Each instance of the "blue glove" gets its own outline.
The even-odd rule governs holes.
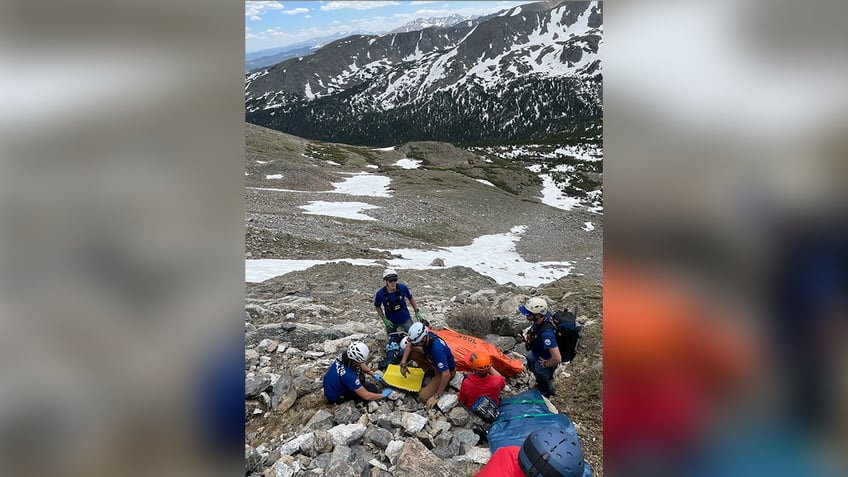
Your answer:
[[[373,377],[378,381],[382,382],[383,380],[383,376],[381,372],[378,371],[373,373]]]
[[[423,319],[420,311],[415,311],[415,318],[419,321],[421,321]]]
[[[387,388],[382,391],[383,398],[387,398],[392,391],[390,388]]]

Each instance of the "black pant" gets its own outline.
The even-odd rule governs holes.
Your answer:
[[[351,400],[357,403],[366,402],[366,400],[362,399],[355,391],[347,390],[341,397],[334,401],[330,402],[332,404],[340,404],[346,401]],[[360,377],[360,381],[365,389],[370,392],[375,393],[381,393],[382,391],[375,386],[365,381]]]

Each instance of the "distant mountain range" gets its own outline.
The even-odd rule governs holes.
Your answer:
[[[326,36],[313,38],[305,41],[289,45],[246,53],[245,58],[245,69],[249,72],[261,68],[274,65],[287,59],[307,55],[313,50],[333,41],[342,38],[355,34],[368,34],[368,32],[360,31],[354,31],[352,32],[341,32]]]
[[[292,58],[246,75],[245,97],[246,121],[306,138],[352,144],[391,145],[414,140],[432,140],[463,144],[476,144],[529,141],[569,143],[600,142],[602,127],[602,73],[600,52],[603,30],[602,2],[536,2],[443,27],[432,26],[420,30],[379,35],[355,35],[333,41],[305,56]]]
[[[442,28],[452,26],[464,21],[470,21],[477,17],[471,16],[463,16],[456,14],[446,17],[422,19],[420,18],[389,31],[387,34],[400,33],[422,30],[423,29],[433,27]]]

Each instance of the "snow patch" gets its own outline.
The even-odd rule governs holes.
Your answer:
[[[308,214],[321,215],[359,220],[372,221],[377,219],[361,213],[361,211],[381,208],[377,206],[360,202],[339,202],[313,201],[306,205],[298,206]]]
[[[417,160],[406,158],[401,159],[394,163],[394,165],[404,169],[418,169],[422,162],[421,160]]]
[[[341,182],[331,184],[336,187],[335,192],[345,194],[357,196],[386,197],[392,197],[388,187],[391,181],[389,177],[377,175],[365,172],[355,174]]]
[[[388,250],[391,254],[403,257],[388,260],[350,259],[320,260],[291,260],[269,259],[246,260],[245,269],[246,282],[259,282],[294,271],[305,270],[315,265],[326,263],[347,262],[356,265],[372,266],[376,265],[387,266],[397,269],[411,269],[420,270],[440,268],[430,265],[435,258],[442,258],[446,267],[457,266],[465,266],[493,279],[502,285],[511,282],[519,286],[536,286],[556,280],[570,274],[574,264],[568,261],[556,262],[526,262],[516,251],[516,244],[526,230],[526,226],[521,225],[512,228],[508,233],[487,235],[476,238],[469,246],[443,247],[434,250],[402,249]]]

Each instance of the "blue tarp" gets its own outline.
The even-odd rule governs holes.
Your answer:
[[[488,433],[488,438],[491,452],[493,453],[502,446],[521,446],[528,435],[535,429],[542,427],[553,426],[561,428],[579,441],[575,427],[569,418],[563,414],[554,414],[549,411],[540,392],[536,389],[531,389],[512,397],[502,399],[499,408],[501,413],[497,420],[493,423]],[[592,471],[587,462],[583,477],[592,477]]]

